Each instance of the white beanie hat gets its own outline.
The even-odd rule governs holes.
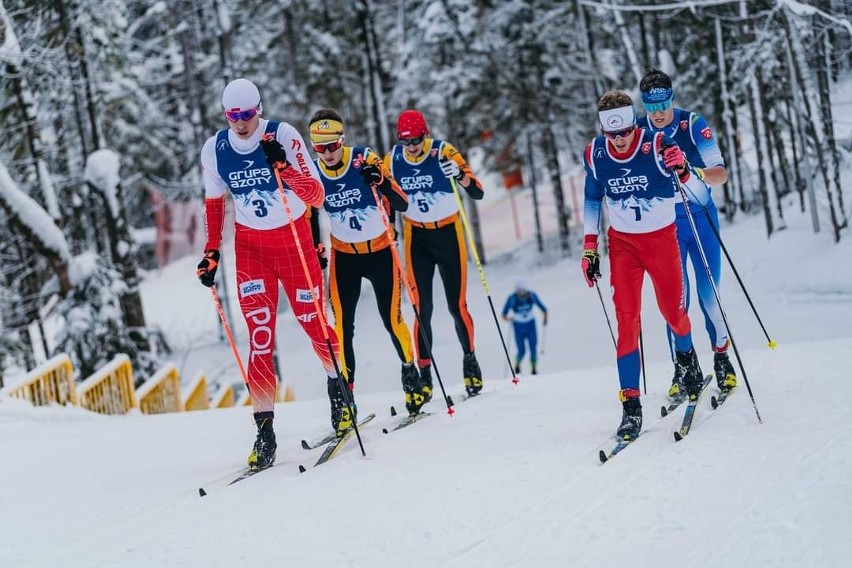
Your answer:
[[[230,82],[225,88],[222,95],[222,103],[225,110],[246,110],[253,109],[259,106],[261,101],[259,91],[256,85],[244,77]]]

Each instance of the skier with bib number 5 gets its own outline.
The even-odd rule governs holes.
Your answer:
[[[432,395],[431,363],[428,346],[433,344],[431,321],[433,310],[433,276],[437,267],[442,280],[448,306],[463,353],[463,377],[465,389],[469,396],[478,395],[483,386],[481,370],[475,354],[473,321],[466,303],[467,269],[467,247],[452,180],[473,199],[483,199],[483,188],[460,153],[448,142],[430,137],[425,118],[421,112],[409,108],[399,115],[397,123],[397,142],[385,158],[385,164],[392,176],[409,196],[410,206],[403,216],[404,242],[407,272],[416,296],[420,318],[414,325],[421,377],[428,402]]]

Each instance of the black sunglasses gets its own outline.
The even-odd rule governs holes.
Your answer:
[[[413,138],[403,139],[399,139],[399,143],[404,146],[418,145],[425,139],[425,135],[421,135],[421,136]]]
[[[603,132],[604,136],[610,140],[615,140],[619,137],[623,139],[632,134],[635,128],[635,125],[631,125],[630,127],[621,130],[615,131]]]

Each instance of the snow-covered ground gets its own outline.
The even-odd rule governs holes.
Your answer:
[[[723,284],[724,303],[764,422],[759,424],[744,386],[716,413],[704,400],[693,432],[681,444],[671,441],[678,417],[657,418],[671,374],[662,325],[647,284],[643,314],[648,376],[644,437],[612,462],[600,467],[597,456],[620,419],[612,344],[597,294],[585,287],[575,259],[558,259],[552,250],[540,258],[528,243],[512,254],[496,255],[485,270],[497,310],[522,274],[550,308],[550,323],[542,340],[541,376],[525,376],[513,387],[488,304],[471,264],[469,299],[477,326],[477,348],[486,378],[486,395],[457,405],[452,419],[438,401],[426,408],[435,415],[408,429],[385,437],[389,405],[402,405],[398,363],[381,327],[371,294],[366,290],[357,319],[358,397],[360,413],[375,411],[380,417],[362,431],[367,457],[362,459],[354,442],[340,457],[320,468],[299,474],[318,454],[300,449],[299,440],[322,434],[329,426],[323,374],[291,314],[283,313],[278,328],[284,379],[295,386],[297,401],[277,407],[278,461],[275,468],[241,484],[216,490],[215,480],[241,467],[255,436],[249,408],[154,416],[105,417],[74,409],[35,408],[8,398],[0,403],[0,567],[298,566],[379,567],[486,566],[846,566],[852,554],[852,453],[848,435],[852,394],[848,387],[852,362],[852,238],[835,245],[828,234],[812,235],[808,216],[788,216],[788,229],[767,241],[760,216],[723,228],[724,238],[777,349],[771,351],[729,269]],[[200,370],[221,383],[239,381],[227,344],[218,340],[217,317],[208,294],[195,280],[193,257],[150,276],[143,286],[148,319],[161,324],[178,351],[176,362],[187,380]],[[449,390],[460,400],[461,353],[439,293],[435,319],[437,360]],[[701,317],[694,309],[696,342],[705,372],[712,363]],[[201,485],[213,489],[203,500],[196,492]]]

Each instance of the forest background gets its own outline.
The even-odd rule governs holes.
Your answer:
[[[506,174],[522,169],[526,186],[553,193],[557,233],[545,243],[563,256],[572,255],[580,238],[569,221],[579,214],[565,198],[565,172],[580,165],[584,146],[598,131],[594,102],[607,89],[624,89],[634,95],[647,66],[659,67],[673,75],[678,106],[701,112],[715,128],[731,177],[715,198],[728,224],[750,214],[764,217],[767,237],[785,228],[783,202],[810,212],[814,231],[831,231],[835,241],[848,237],[849,197],[841,179],[852,145],[834,132],[832,86],[852,70],[852,4],[846,0],[700,0],[689,2],[601,0],[334,0],[296,1],[176,0],[171,2],[132,0],[0,0],[0,373],[0,387],[5,369],[34,367],[36,352],[70,354],[82,379],[118,353],[129,353],[141,381],[156,368],[170,348],[162,333],[146,324],[139,289],[141,271],[135,234],[153,223],[153,191],[173,202],[202,201],[199,153],[204,140],[225,124],[221,116],[220,91],[232,78],[249,77],[261,87],[265,116],[292,122],[304,135],[307,118],[320,107],[336,107],[346,119],[348,140],[386,152],[395,141],[395,117],[406,107],[424,110],[434,135],[450,140],[465,153],[477,147],[486,170]],[[468,200],[469,213],[481,246],[476,205]],[[46,319],[60,323],[45,333]]]

